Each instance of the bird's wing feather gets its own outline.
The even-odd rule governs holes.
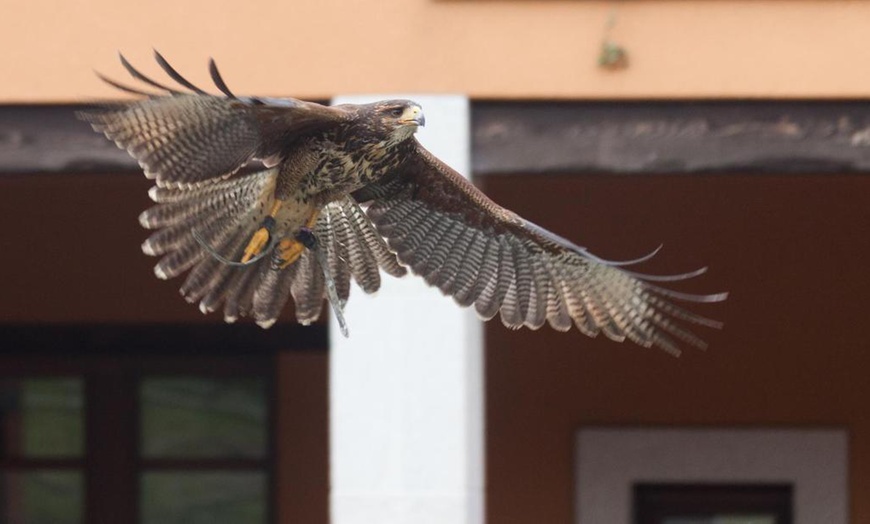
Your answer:
[[[464,306],[473,304],[482,318],[490,318],[499,313],[504,324],[512,329],[526,326],[535,329],[546,323],[559,330],[569,330],[572,324],[590,337],[602,333],[615,340],[629,339],[643,346],[657,346],[673,353],[679,353],[678,342],[705,348],[705,343],[681,324],[697,324],[716,327],[717,323],[675,305],[672,301],[713,302],[724,300],[725,294],[691,295],[674,292],[653,284],[642,275],[628,272],[605,260],[496,204],[455,171],[417,144],[415,150],[391,178],[356,192],[353,197],[370,203],[366,212],[403,264]],[[693,276],[698,272],[663,279],[676,280]]]
[[[134,79],[161,91],[151,93],[99,76],[117,89],[149,97],[143,100],[117,105],[102,111],[83,112],[79,116],[131,154],[140,164],[146,175],[162,187],[188,187],[230,176],[252,160],[268,158],[280,153],[294,141],[344,122],[348,117],[348,110],[295,99],[237,97],[228,90],[212,60],[210,67],[212,78],[223,95],[211,95],[189,82],[170,66],[162,56],[156,54],[157,61],[171,79],[193,92],[182,91],[162,84],[141,73],[121,56],[122,64]]]

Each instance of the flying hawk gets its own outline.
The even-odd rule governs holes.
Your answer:
[[[150,92],[100,77],[115,87],[147,98],[80,116],[134,157],[156,185],[148,193],[156,204],[139,215],[142,226],[156,231],[141,245],[145,254],[162,257],[155,267],[157,277],[168,280],[190,270],[180,290],[184,298],[207,313],[222,308],[227,323],[248,315],[264,328],[272,325],[292,294],[297,320],[305,325],[318,319],[325,298],[330,298],[337,313],[348,297],[351,277],[368,294],[380,287],[380,270],[397,277],[409,269],[465,307],[473,304],[481,319],[490,319],[498,313],[506,327],[539,329],[546,323],[563,332],[574,326],[590,337],[602,333],[618,342],[625,339],[677,353],[679,341],[702,348],[706,344],[684,326],[688,323],[718,328],[719,323],[698,315],[673,302],[722,302],[727,294],[694,295],[670,290],[659,284],[698,276],[704,269],[679,275],[657,276],[639,274],[620,267],[652,257],[621,263],[609,262],[497,205],[451,168],[427,151],[413,136],[425,122],[421,106],[409,100],[388,100],[370,104],[329,106],[293,99],[236,96],[228,89],[212,60],[209,65],[212,80],[223,95],[209,94],[182,77],[158,52],[154,54],[159,65],[180,87],[170,87],[145,76],[121,56],[121,63],[134,79],[160,91]]]

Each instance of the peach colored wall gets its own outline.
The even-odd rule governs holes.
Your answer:
[[[218,59],[231,86],[239,92],[316,97],[355,92],[463,92],[475,97],[571,98],[756,97],[865,97],[870,91],[869,2],[840,0],[595,1],[351,0],[270,0],[258,3],[187,0],[140,2],[109,0],[73,1],[33,0],[5,4],[0,22],[0,102],[71,101],[117,95],[94,79],[93,68],[122,77],[113,53],[120,49],[151,72],[150,49],[157,46],[186,74],[205,83],[205,59],[211,55]],[[618,72],[601,71],[595,65],[608,17],[615,8],[618,15],[614,35],[630,52],[631,68]]]

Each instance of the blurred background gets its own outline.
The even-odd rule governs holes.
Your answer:
[[[870,2],[838,0],[575,0],[299,0],[254,2],[6,1],[0,32],[0,316],[0,523],[355,523],[352,513],[335,511],[347,454],[336,455],[337,438],[328,323],[298,327],[291,312],[268,332],[246,322],[225,327],[218,315],[205,316],[178,296],[179,281],[158,281],[139,245],[146,235],[137,222],[150,186],[135,163],[72,116],[90,102],[127,97],[97,80],[94,69],[125,82],[117,50],[148,74],[161,76],[150,55],[154,47],[195,84],[208,85],[207,57],[214,57],[234,92],[323,101],[354,94],[417,93],[466,99],[469,174],[495,201],[608,259],[633,259],[664,243],[663,251],[643,268],[651,272],[679,272],[710,265],[710,272],[680,289],[695,292],[731,291],[729,301],[699,311],[726,322],[723,330],[703,333],[711,348],[674,358],[662,352],[547,329],[508,331],[496,319],[462,352],[480,355],[482,366],[458,370],[456,383],[483,407],[463,414],[462,424],[442,431],[471,431],[466,447],[438,451],[438,461],[457,461],[465,475],[441,485],[380,480],[402,465],[366,466],[372,488],[350,491],[370,507],[402,507],[378,522],[439,522],[413,501],[447,494],[465,523],[840,524],[870,522],[870,382],[866,308],[870,186]],[[361,401],[352,411],[363,416],[372,405]]]

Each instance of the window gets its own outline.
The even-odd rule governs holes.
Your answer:
[[[273,430],[275,407],[274,383],[275,353],[271,351],[248,351],[230,356],[206,330],[189,329],[195,346],[212,349],[199,355],[165,356],[166,327],[156,330],[163,349],[147,355],[141,352],[99,351],[47,356],[25,353],[0,355],[0,522],[12,524],[93,524],[118,521],[133,524],[227,523],[266,524],[274,520]]]
[[[0,379],[0,444],[2,448],[0,484],[0,509],[4,522],[74,524],[81,522],[83,513],[84,472],[83,383],[80,378],[38,378]]]
[[[651,484],[641,483],[634,486],[633,494],[634,524],[792,524],[792,485],[716,484]]]
[[[788,524],[792,515],[800,515],[801,522],[848,523],[848,439],[845,431],[833,429],[781,428],[589,428],[578,431],[576,454],[576,523],[632,522],[640,510],[651,515],[653,520],[637,521],[646,524],[770,524]],[[760,522],[747,519],[755,516]]]
[[[170,377],[148,376],[139,381],[140,434],[139,438],[140,488],[139,504],[142,524],[165,524],[198,521],[213,523],[263,523],[267,522],[268,478],[268,419],[267,384],[263,377],[244,378]]]
[[[245,357],[248,362],[241,366],[219,359],[152,359],[143,367],[142,359],[86,359],[73,376],[55,377],[37,376],[0,380],[0,420],[3,454],[0,463],[0,522],[62,524],[111,521],[162,524],[202,522],[266,524],[270,518],[271,394],[268,366],[251,367],[257,357]]]

